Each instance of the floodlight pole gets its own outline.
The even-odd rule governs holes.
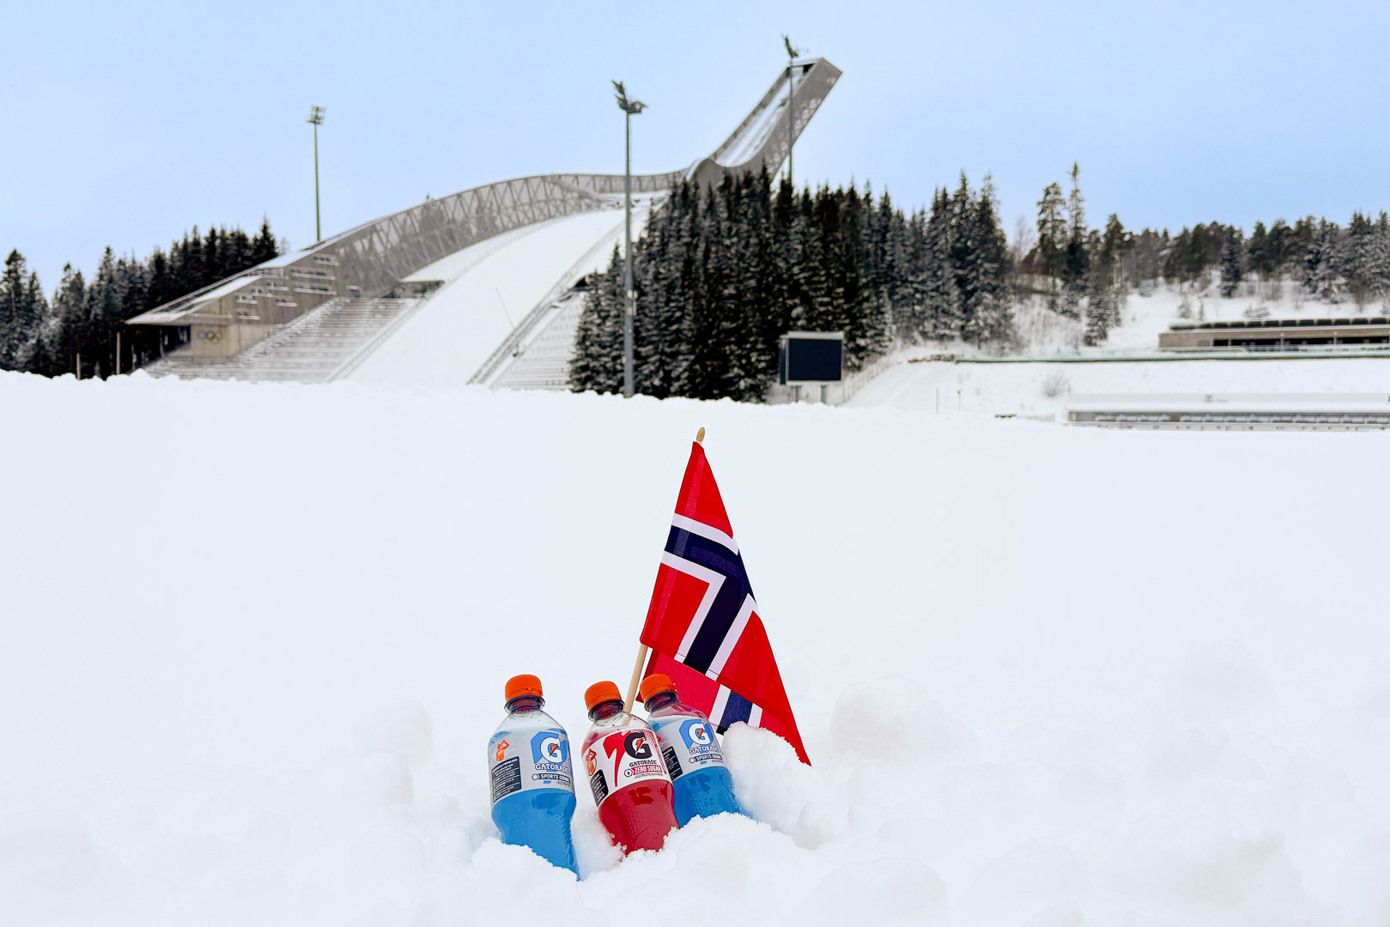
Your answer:
[[[634,348],[635,302],[633,290],[631,222],[631,209],[630,110],[625,109],[625,215],[624,274],[624,396],[631,397],[634,392]]]
[[[313,125],[314,145],[315,202],[316,224],[316,241],[322,241],[320,209],[320,196],[318,154],[317,129],[323,123],[324,109],[318,106],[311,106],[311,112],[306,121]]]
[[[624,314],[623,395],[628,398],[634,394],[634,349],[635,293],[633,286],[631,224],[631,209],[630,119],[633,114],[639,114],[646,106],[640,101],[628,100],[623,82],[613,81],[618,104],[625,114],[625,224],[624,277]]]

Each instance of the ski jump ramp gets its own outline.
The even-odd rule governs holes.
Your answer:
[[[552,174],[501,181],[431,200],[343,232],[302,251],[280,257],[131,319],[127,324],[172,326],[186,331],[187,345],[145,369],[155,376],[318,382],[347,378],[373,382],[444,385],[471,383],[564,389],[581,300],[573,290],[577,282],[605,265],[622,238],[624,175]],[[802,59],[783,71],[757,105],[711,156],[686,169],[632,177],[635,232],[669,189],[686,179],[713,185],[727,175],[780,169],[794,138],[798,137],[842,74],[828,60]],[[789,117],[787,79],[793,80]]]

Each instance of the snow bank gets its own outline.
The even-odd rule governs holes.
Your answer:
[[[452,390],[163,381],[57,382],[0,374],[7,504],[0,532],[4,644],[0,649],[0,924],[429,925],[540,918],[587,926],[691,915],[732,924],[934,923],[968,925],[1378,925],[1390,920],[1390,784],[1390,679],[1383,585],[1385,494],[1306,501],[1299,487],[1384,470],[1390,435],[1110,433],[962,415]],[[497,840],[488,817],[483,751],[509,674],[539,673],[555,716],[579,737],[584,686],[628,672],[691,435],[701,424],[815,768],[803,768],[779,739],[738,727],[725,740],[741,797],[760,818],[700,821],[673,836],[666,851],[620,860],[603,840],[587,795],[575,819],[582,883]]]

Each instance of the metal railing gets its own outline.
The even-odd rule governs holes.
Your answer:
[[[588,249],[535,305],[469,380],[469,384],[488,384],[509,360],[517,354],[522,345],[555,305],[576,284],[587,268],[594,267],[596,259],[601,274],[603,267],[602,256],[612,248],[616,235],[605,236]],[[634,223],[639,228],[644,228],[650,217],[664,204],[655,200],[645,202],[646,213]]]
[[[1282,346],[1225,346],[1218,348],[1167,350],[1156,349],[1148,350],[1090,348],[1080,351],[1057,351],[1053,353],[997,354],[958,350],[950,356],[954,363],[1048,363],[1164,362],[1180,361],[1277,359],[1281,357],[1299,359],[1322,357],[1385,357],[1390,355],[1390,344],[1318,345],[1286,344]]]
[[[330,257],[337,262],[338,288],[320,300],[304,299],[305,311],[336,296],[359,295],[365,297],[384,296],[404,277],[464,248],[517,228],[578,213],[621,208],[624,175],[549,174],[508,180],[473,188],[439,199],[433,199],[341,233],[297,254],[288,264],[283,256],[274,260],[274,266],[258,265],[158,307],[130,321],[139,325],[143,316],[166,316],[194,306],[205,294],[243,277],[248,285],[261,276],[285,276],[296,268],[318,269],[315,258]],[[634,193],[654,193],[669,189],[685,176],[685,171],[633,176]]]
[[[868,365],[844,378],[842,386],[841,403],[847,402],[860,390],[890,368],[903,362],[903,358],[897,355],[885,354],[874,359]]]
[[[1390,413],[1318,411],[1284,412],[1078,412],[1068,411],[1067,424],[1080,426],[1141,429],[1194,430],[1390,430]]]

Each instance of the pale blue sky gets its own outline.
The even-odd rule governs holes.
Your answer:
[[[1240,224],[1313,213],[1344,221],[1353,209],[1390,209],[1390,81],[1385,60],[1390,4],[1363,2],[1170,2],[1133,7],[1111,3],[921,3],[483,4],[452,2],[191,4],[186,2],[71,3],[17,0],[0,13],[0,87],[5,87],[5,135],[0,150],[0,249],[20,248],[51,293],[66,260],[90,274],[105,244],[141,256],[198,223],[257,225],[262,215],[297,248],[313,239],[312,145],[305,116],[311,103],[327,108],[321,151],[324,234],[466,187],[535,172],[622,170],[622,124],[608,82],[617,77],[651,107],[634,122],[634,170],[681,168],[712,151],[766,89],[782,64],[781,32],[845,72],[795,152],[798,181],[869,182],[908,208],[929,202],[933,187],[992,172],[1010,233],[1018,215],[1031,220],[1041,189],[1079,161],[1092,225],[1117,211],[1128,227],[1179,226],[1215,219]]]

